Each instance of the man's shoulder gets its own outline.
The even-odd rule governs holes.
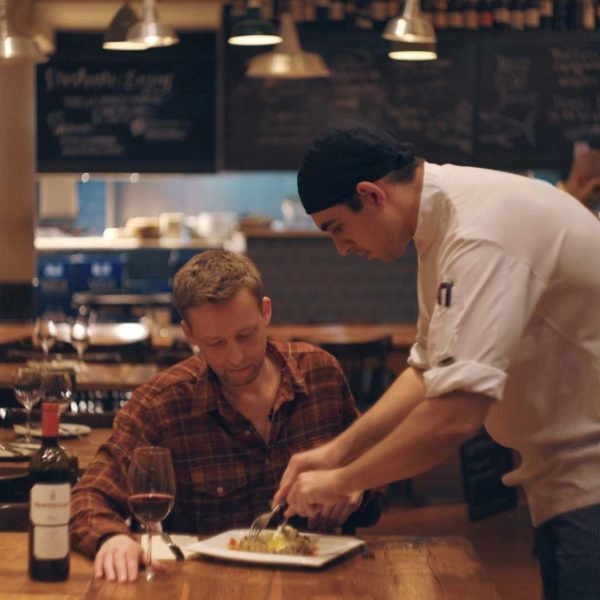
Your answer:
[[[206,378],[208,369],[205,361],[200,357],[195,356],[162,370],[155,375],[147,382],[138,388],[142,396],[155,399],[163,398],[167,399],[189,395],[197,388],[202,379]]]

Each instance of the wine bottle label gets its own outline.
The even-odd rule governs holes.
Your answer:
[[[59,560],[65,558],[69,553],[69,533],[68,524],[59,526],[33,526],[33,544],[32,553],[34,558],[40,560]]]
[[[37,559],[46,560],[61,559],[69,554],[69,535],[68,526],[70,511],[70,503],[71,487],[69,483],[61,484],[33,484],[30,495],[30,518],[33,531],[33,556]]]
[[[59,484],[34,484],[31,489],[30,496],[30,518],[33,525],[52,526],[68,525],[70,513],[70,504],[71,486],[68,482]]]

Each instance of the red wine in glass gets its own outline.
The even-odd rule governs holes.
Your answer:
[[[132,495],[128,498],[130,508],[135,517],[142,523],[157,523],[162,521],[170,512],[174,503],[174,495],[162,493],[141,493]]]
[[[152,566],[152,536],[154,527],[166,517],[173,508],[176,484],[170,449],[156,446],[141,446],[134,449],[128,473],[128,478],[130,490],[128,498],[130,509],[135,516],[145,527],[148,533],[148,548],[146,556],[146,579],[151,580],[155,575]]]

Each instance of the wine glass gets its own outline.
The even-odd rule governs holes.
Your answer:
[[[62,414],[70,405],[73,398],[74,386],[74,375],[72,369],[44,369],[42,373],[42,397],[44,402],[54,402],[58,404],[59,410],[59,414]]]
[[[128,501],[131,511],[138,521],[144,525],[148,534],[148,546],[146,558],[146,579],[151,580],[156,574],[152,569],[152,534],[155,526],[161,522],[171,511],[174,503],[175,493],[175,478],[170,450],[168,448],[153,446],[142,446],[134,449],[128,473],[130,490]]]
[[[75,348],[78,356],[78,367],[80,371],[84,369],[83,355],[90,342],[90,339],[88,323],[86,319],[80,316],[79,316],[71,323],[69,332],[71,345]]]
[[[44,362],[47,362],[49,357],[49,351],[55,344],[57,337],[57,327],[53,320],[45,316],[41,316],[36,319],[33,334],[33,341],[35,346],[42,348],[44,355]]]
[[[31,367],[20,367],[15,370],[14,387],[14,391],[16,399],[24,408],[26,412],[26,432],[24,441],[28,443],[32,443],[31,430],[31,414],[33,407],[41,400],[42,382],[42,375],[39,369]]]

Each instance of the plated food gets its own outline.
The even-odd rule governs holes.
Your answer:
[[[316,554],[318,547],[315,538],[302,534],[295,528],[289,525],[281,525],[275,531],[267,530],[261,531],[257,537],[251,537],[247,535],[242,536],[239,540],[231,538],[228,545],[228,549],[235,550],[270,554],[303,556],[312,556]]]

